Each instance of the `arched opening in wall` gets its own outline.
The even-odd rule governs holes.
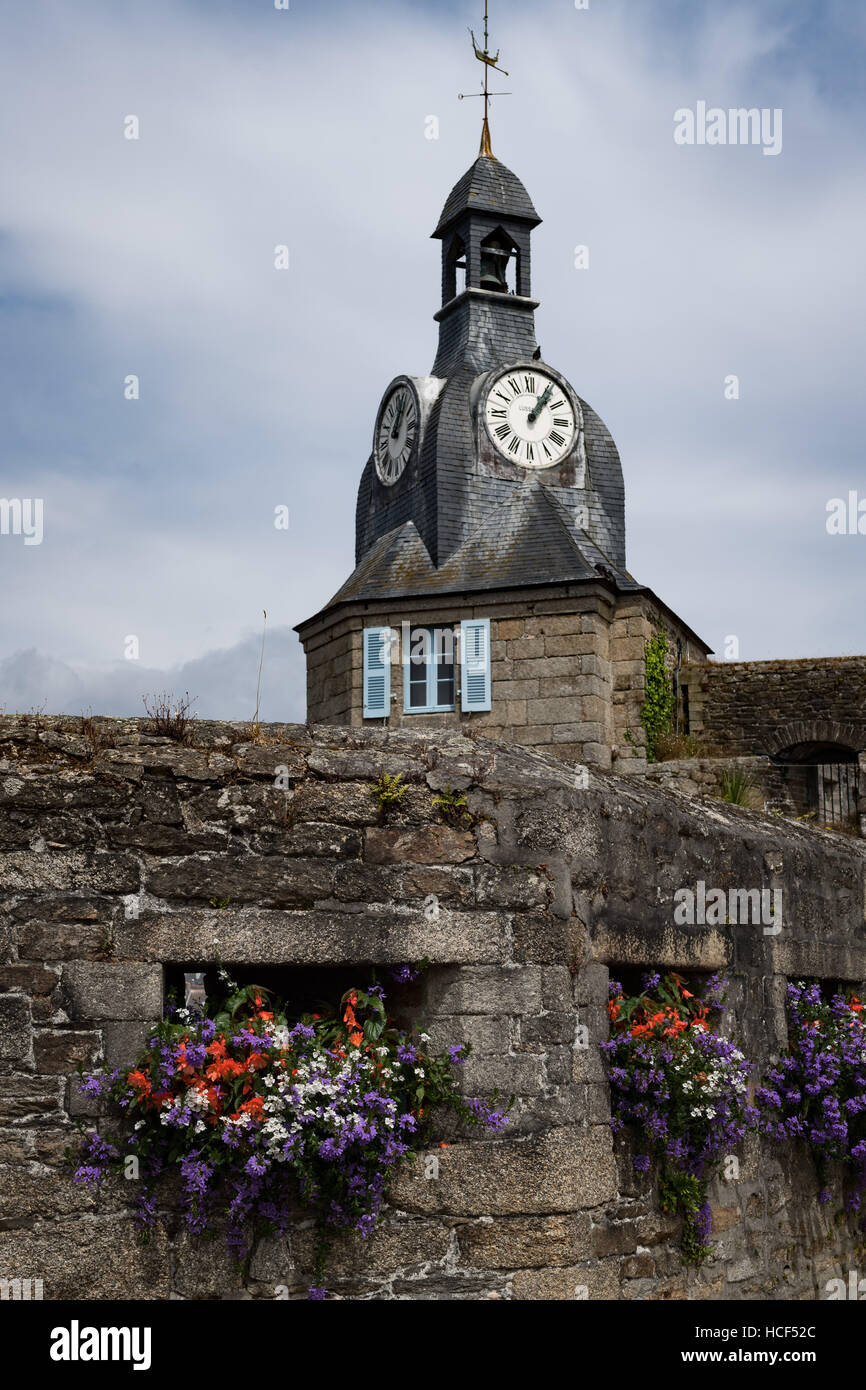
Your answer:
[[[449,299],[461,294],[466,288],[466,247],[459,236],[455,236],[450,247],[449,262],[450,295]]]
[[[859,820],[866,788],[860,788],[858,752],[844,745],[814,740],[791,745],[775,754],[771,760],[781,773],[783,785],[798,817],[851,834],[859,834]]]
[[[482,289],[499,293],[516,294],[519,280],[519,255],[517,246],[500,227],[481,242],[481,274],[480,285]]]
[[[467,263],[465,242],[458,236],[454,236],[448,251],[445,264],[446,270],[446,280],[444,292],[444,302],[446,303],[456,296],[464,292],[467,280]]]

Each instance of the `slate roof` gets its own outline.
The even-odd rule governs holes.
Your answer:
[[[642,589],[625,570],[620,570],[576,522],[574,514],[535,477],[508,487],[495,514],[486,518],[439,568],[435,566],[412,520],[387,533],[368,550],[354,572],[325,608],[344,602],[492,590],[510,587],[580,581],[596,581],[605,576],[620,590]],[[604,566],[607,575],[602,575],[596,566]]]
[[[452,222],[468,210],[503,214],[522,219],[534,226],[541,222],[527,191],[515,174],[493,156],[479,155],[475,162],[453,188],[447,199],[433,237],[439,239]]]

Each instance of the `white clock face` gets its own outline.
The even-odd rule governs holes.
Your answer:
[[[489,389],[485,404],[485,416],[488,433],[495,446],[504,457],[526,468],[546,468],[560,462],[572,449],[576,430],[575,413],[568,397],[557,381],[544,372],[526,366],[503,373]]]
[[[408,384],[398,384],[386,397],[379,412],[374,443],[375,463],[378,477],[384,485],[391,486],[397,482],[404,470],[414,447],[418,431],[418,412],[414,393]]]

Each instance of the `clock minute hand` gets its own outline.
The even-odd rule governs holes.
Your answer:
[[[548,384],[544,392],[537,399],[534,407],[527,417],[528,423],[534,424],[537,419],[540,412],[552,394],[553,389],[552,384]]]
[[[406,407],[406,400],[403,398],[391,429],[391,438],[396,439],[399,433],[400,426]]]

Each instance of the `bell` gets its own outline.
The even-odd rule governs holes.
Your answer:
[[[481,271],[480,284],[482,289],[502,293],[508,292],[504,263],[497,256],[484,252],[481,258]]]
[[[488,242],[481,245],[481,264],[480,287],[489,291],[508,294],[506,272],[510,251],[498,238],[493,238]]]

